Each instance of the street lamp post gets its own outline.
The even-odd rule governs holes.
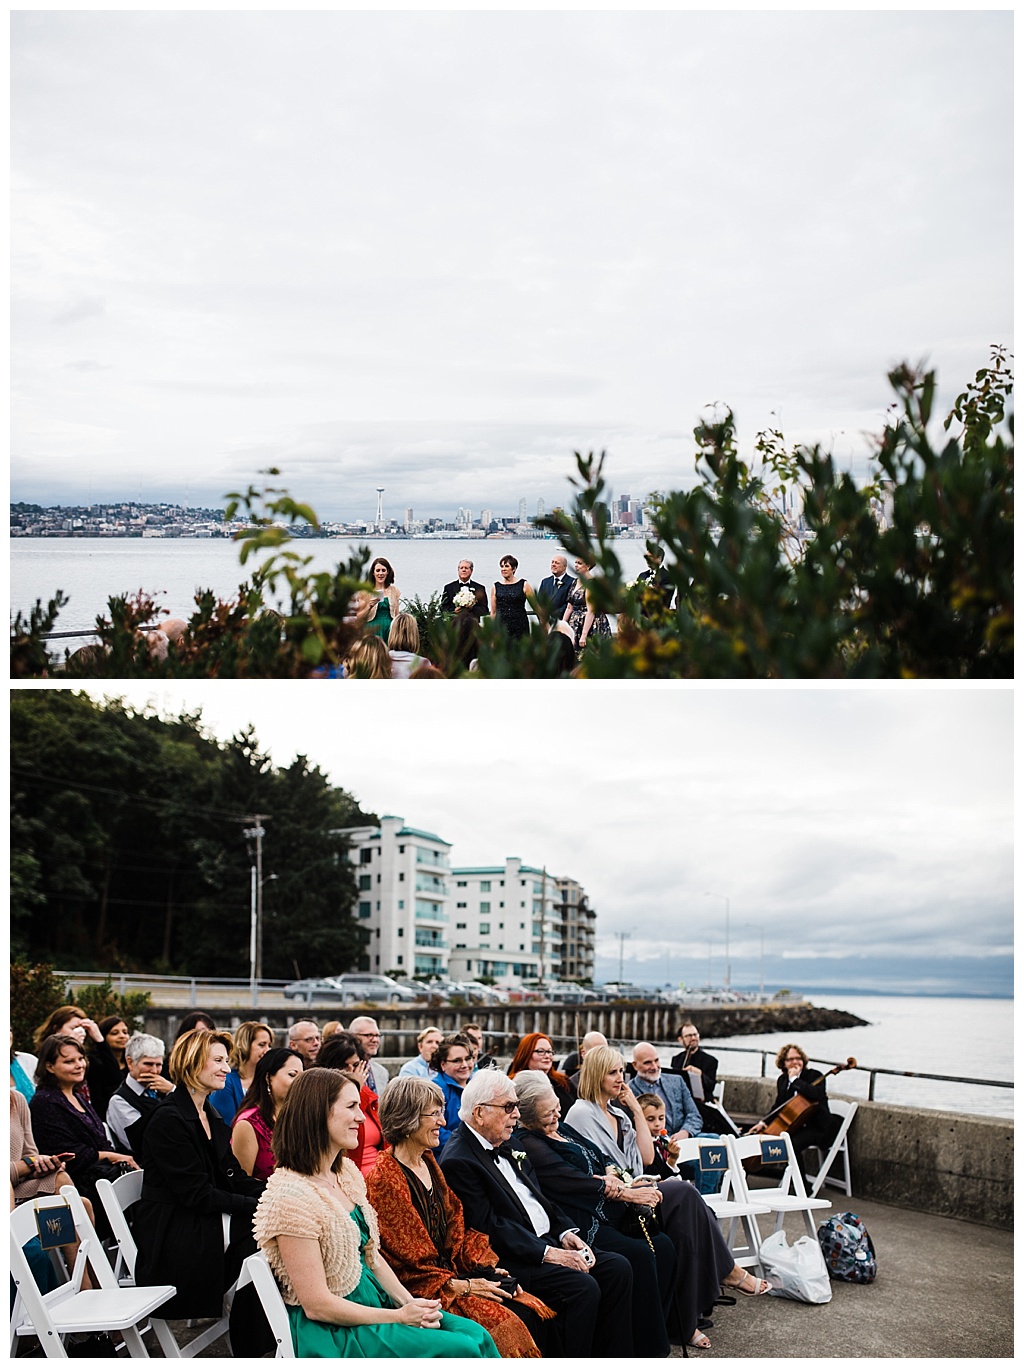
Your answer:
[[[726,907],[725,936],[725,971],[724,986],[726,991],[730,991],[731,981],[729,936],[729,923],[730,904],[728,896],[710,891],[705,891],[705,896],[713,896],[721,898],[725,901]]]

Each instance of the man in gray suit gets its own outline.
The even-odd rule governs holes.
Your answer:
[[[702,1133],[702,1119],[693,1099],[680,1074],[664,1074],[655,1046],[647,1042],[640,1042],[634,1048],[632,1060],[637,1075],[630,1081],[631,1090],[638,1096],[651,1092],[664,1100],[666,1111],[666,1127],[670,1137],[684,1139]]]

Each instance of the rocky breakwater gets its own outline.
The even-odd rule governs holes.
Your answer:
[[[864,1019],[845,1011],[814,1006],[810,1003],[754,1005],[731,1004],[709,1007],[697,1007],[681,1013],[680,1020],[691,1019],[705,1041],[743,1035],[757,1035],[784,1032],[795,1034],[868,1025]]]

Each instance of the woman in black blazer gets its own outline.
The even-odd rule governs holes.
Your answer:
[[[138,1248],[136,1279],[138,1285],[174,1284],[177,1294],[160,1309],[169,1319],[220,1317],[224,1294],[237,1277],[245,1257],[256,1251],[251,1221],[264,1184],[247,1176],[230,1150],[230,1130],[208,1101],[210,1093],[223,1087],[229,1070],[228,1053],[232,1043],[230,1035],[199,1029],[190,1032],[176,1041],[169,1063],[170,1076],[176,1087],[152,1116],[144,1133],[142,1147],[144,1180],[141,1200],[135,1212],[134,1232]],[[246,1316],[237,1296],[232,1307],[231,1334],[234,1356],[263,1352],[252,1337],[252,1303]],[[223,1214],[230,1215],[230,1238],[225,1249]]]

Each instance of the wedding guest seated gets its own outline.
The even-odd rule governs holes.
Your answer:
[[[513,1132],[511,1145],[521,1147],[529,1158],[544,1196],[559,1206],[579,1228],[581,1236],[594,1249],[612,1250],[626,1258],[632,1267],[634,1352],[637,1357],[666,1357],[671,1352],[667,1325],[673,1303],[677,1259],[672,1240],[657,1228],[656,1211],[662,1194],[652,1187],[632,1188],[607,1171],[603,1153],[560,1119],[560,1102],[545,1073],[528,1069],[516,1075],[515,1088],[520,1110],[519,1128]]]
[[[392,679],[391,661],[387,647],[381,638],[373,635],[365,635],[358,638],[353,644],[345,661],[345,679]]]
[[[576,1087],[566,1075],[553,1069],[554,1053],[551,1040],[542,1033],[532,1031],[521,1039],[507,1070],[508,1076],[513,1079],[522,1070],[539,1070],[545,1074],[560,1103],[563,1117],[576,1098],[577,1094]]]
[[[108,1105],[106,1115],[107,1127],[116,1143],[138,1160],[141,1155],[142,1134],[153,1112],[173,1089],[174,1085],[162,1075],[165,1047],[161,1038],[142,1033],[134,1033],[125,1047],[128,1076],[115,1092]]]
[[[117,1165],[124,1164],[133,1169],[138,1167],[130,1153],[118,1150],[112,1145],[104,1125],[92,1106],[82,1095],[87,1063],[82,1045],[70,1035],[55,1035],[44,1040],[39,1050],[36,1078],[36,1091],[29,1105],[35,1139],[45,1152],[54,1155],[71,1155],[64,1162],[77,1189],[97,1206],[95,1185],[99,1178],[112,1178],[118,1175]],[[104,1220],[100,1217],[101,1234],[108,1234]]]
[[[562,1351],[566,1357],[600,1356],[629,1360],[633,1355],[631,1299],[632,1275],[629,1262],[617,1253],[591,1250],[567,1215],[544,1196],[527,1155],[507,1144],[520,1114],[513,1082],[498,1070],[481,1070],[469,1081],[462,1096],[461,1125],[445,1147],[440,1164],[448,1184],[462,1202],[466,1224],[487,1235],[502,1264],[524,1289],[539,1297],[557,1312]]]
[[[263,1184],[243,1174],[230,1149],[230,1132],[208,1099],[223,1087],[229,1068],[228,1057],[233,1041],[228,1033],[197,1028],[178,1038],[170,1054],[169,1069],[175,1088],[146,1124],[142,1146],[144,1179],[141,1199],[134,1210],[133,1230],[138,1247],[135,1282],[140,1286],[174,1284],[177,1293],[160,1308],[169,1319],[221,1317],[225,1293],[237,1278],[243,1260],[256,1249],[250,1225]],[[230,1316],[230,1333],[234,1357],[261,1356],[267,1346],[267,1328],[251,1286],[233,1298]],[[226,1248],[223,1217],[230,1217]]]
[[[38,1054],[43,1041],[53,1035],[69,1036],[79,1044],[85,1053],[87,1064],[86,1077],[77,1090],[77,1095],[87,1101],[91,1101],[91,1094],[88,1082],[88,1060],[91,1049],[103,1039],[96,1023],[80,1008],[72,1004],[64,1004],[52,1011],[40,1027],[33,1033],[33,1043]]]
[[[123,1018],[113,1015],[104,1018],[97,1024],[101,1039],[93,1044],[88,1054],[87,1080],[90,1100],[99,1116],[104,1117],[111,1097],[127,1076],[127,1068],[125,1060],[125,1048],[131,1033],[127,1024]]]
[[[399,1070],[399,1076],[415,1076],[423,1078],[433,1078],[433,1071],[430,1066],[430,1061],[435,1050],[443,1038],[443,1034],[437,1027],[427,1026],[418,1032],[416,1037],[417,1053],[416,1057],[404,1063]]]
[[[374,1166],[384,1143],[378,1115],[379,1095],[370,1085],[370,1059],[361,1041],[347,1031],[336,1032],[321,1048],[318,1058],[318,1066],[349,1073],[358,1080],[360,1087],[360,1106],[363,1117],[357,1142],[349,1156],[365,1177]]]
[[[666,1115],[664,1100],[654,1093],[641,1093],[636,1097],[645,1122],[651,1135],[654,1147],[654,1156],[652,1161],[644,1164],[644,1173],[660,1179],[679,1176],[678,1157],[680,1150],[680,1140],[669,1135],[666,1126]]]
[[[231,1136],[232,1151],[247,1174],[264,1182],[274,1170],[275,1159],[272,1147],[273,1130],[281,1107],[295,1079],[302,1073],[304,1065],[302,1058],[296,1051],[281,1047],[269,1050],[258,1062],[252,1082],[235,1116]]]
[[[336,1070],[313,1067],[296,1079],[275,1130],[276,1168],[259,1203],[254,1222],[255,1236],[278,1281],[291,1326],[296,1357],[425,1358],[499,1357],[489,1333],[470,1319],[443,1313],[439,1300],[418,1297],[405,1288],[381,1255],[377,1215],[369,1202],[363,1177],[347,1155],[356,1147],[363,1118],[358,1080]]]
[[[442,1039],[430,1060],[430,1066],[435,1072],[434,1080],[441,1089],[444,1099],[445,1121],[440,1132],[440,1149],[442,1150],[461,1123],[460,1112],[462,1093],[473,1072],[472,1045],[468,1038],[459,1032]]]
[[[420,654],[420,634],[416,619],[412,614],[401,612],[393,619],[388,635],[388,651],[391,662],[391,674],[393,679],[407,679],[423,664],[430,664],[429,660]]]
[[[247,1021],[240,1024],[233,1033],[233,1045],[229,1057],[231,1068],[223,1089],[210,1095],[211,1104],[230,1128],[232,1123],[246,1093],[252,1084],[257,1064],[273,1044],[273,1031],[263,1022]]]
[[[441,1088],[423,1078],[406,1076],[393,1080],[380,1099],[381,1123],[388,1146],[367,1179],[367,1193],[380,1222],[382,1253],[400,1281],[414,1295],[439,1299],[443,1310],[472,1319],[487,1328],[503,1358],[540,1357],[535,1337],[541,1334],[541,1319],[553,1314],[533,1297],[502,1285],[510,1281],[485,1235],[465,1227],[461,1204],[447,1184],[431,1151],[437,1149],[444,1114]]]

